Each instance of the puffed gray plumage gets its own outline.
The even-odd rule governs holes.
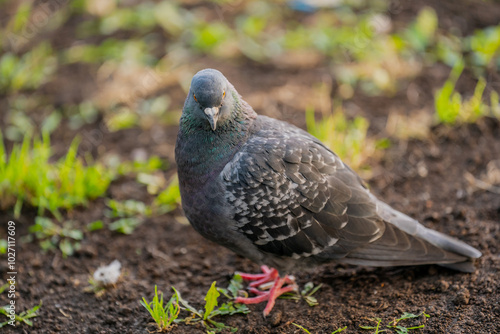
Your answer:
[[[396,266],[437,264],[463,271],[474,271],[472,259],[480,257],[479,251],[461,241],[425,227],[415,220],[383,203],[370,193],[356,173],[343,163],[337,155],[310,134],[288,123],[256,114],[218,70],[206,69],[195,74],[183,110],[176,146],[176,156],[183,209],[192,226],[204,236],[256,262],[277,268],[281,274],[327,262],[334,262],[374,266]]]

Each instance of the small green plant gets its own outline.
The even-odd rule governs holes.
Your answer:
[[[195,324],[201,322],[206,328],[209,333],[219,332],[226,329],[234,332],[238,329],[236,328],[228,326],[223,323],[215,321],[213,318],[217,316],[231,315],[239,313],[245,314],[250,312],[246,305],[240,304],[235,304],[232,302],[224,303],[218,307],[218,298],[220,293],[216,287],[216,282],[213,282],[204,299],[205,303],[204,310],[197,310],[179,296],[179,300],[183,307],[191,313],[191,316],[183,320],[186,324]]]
[[[129,217],[127,218],[122,218],[117,220],[109,225],[109,229],[116,232],[124,234],[132,234],[135,229],[142,223],[142,219],[141,219],[137,217]]]
[[[0,254],[5,254],[7,252],[8,244],[7,240],[5,239],[0,239]]]
[[[435,95],[435,107],[438,120],[443,123],[451,124],[455,123],[460,113],[462,101],[461,95],[457,92],[455,92],[455,85],[464,68],[464,63],[461,59],[455,65],[452,70],[448,79],[445,83],[442,88],[437,91]]]
[[[133,200],[127,200],[122,202],[110,199],[106,202],[110,209],[106,213],[107,216],[111,218],[120,218],[109,225],[109,229],[124,234],[131,234],[135,229],[135,228],[141,224],[145,217],[150,217],[152,213],[151,208],[142,202]]]
[[[166,331],[170,329],[174,321],[178,318],[180,311],[179,301],[179,297],[177,292],[174,288],[174,293],[168,302],[164,306],[163,292],[159,297],[157,287],[155,284],[155,294],[152,301],[148,303],[144,297],[141,303],[148,311],[156,323],[160,332]]]
[[[111,60],[119,62],[132,55],[138,62],[145,63],[149,60],[151,56],[148,52],[146,43],[142,40],[132,39],[125,41],[112,38],[107,38],[100,45],[86,44],[79,44],[71,47],[63,51],[61,58],[64,63],[94,63],[98,64],[107,61]],[[88,21],[83,23],[88,25]]]
[[[161,214],[172,211],[180,205],[181,199],[178,178],[176,174],[170,181],[168,186],[161,192],[158,195],[154,201],[153,205],[157,212]]]
[[[239,274],[235,274],[232,278],[227,288],[217,288],[219,292],[229,299],[233,299],[237,298],[240,294],[240,292],[244,291],[243,279],[242,278]]]
[[[145,160],[124,161],[122,162],[119,161],[119,157],[114,157],[115,162],[111,162],[117,170],[120,175],[127,175],[134,174],[138,175],[141,173],[149,174],[162,170],[166,169],[164,162],[157,156],[152,155],[149,159]]]
[[[191,45],[194,49],[202,52],[211,53],[215,51],[217,47],[221,45],[227,40],[233,37],[233,30],[229,27],[223,22],[215,22],[208,24],[201,21],[192,30],[192,36]]]
[[[496,58],[496,64],[494,59],[500,54],[500,25],[489,27],[484,29],[475,31],[473,35],[465,40],[472,52],[472,63],[477,66],[498,68],[500,65],[500,60]]]
[[[14,93],[21,90],[32,89],[36,89],[42,84],[47,81],[57,68],[57,62],[53,51],[48,42],[42,42],[28,52],[21,56],[18,56],[11,52],[7,52],[0,56],[0,92],[5,92]]]
[[[96,105],[92,101],[86,100],[76,105],[72,104],[63,106],[63,112],[64,116],[68,118],[68,124],[71,129],[75,130],[80,128],[86,124],[91,124],[96,122],[99,116],[99,111]]]
[[[120,217],[143,216],[147,217],[151,216],[151,209],[144,202],[133,200],[118,201],[111,199],[107,201],[107,205],[110,210],[105,214],[109,217],[113,218]]]
[[[88,280],[89,286],[85,287],[83,291],[88,293],[92,293],[98,298],[105,294],[107,287],[101,284],[92,277],[91,276]]]
[[[404,312],[404,314],[399,318],[394,320],[391,324],[387,325],[387,327],[395,329],[398,334],[404,334],[408,333],[408,330],[412,330],[421,329],[425,327],[424,323],[419,325],[414,326],[406,327],[399,324],[401,321],[405,320],[418,318],[422,316],[424,317],[424,319],[428,318],[431,316],[422,311],[420,314],[414,314],[406,312]]]
[[[386,332],[386,330],[380,330],[380,326],[382,322],[382,319],[378,318],[370,318],[366,319],[372,322],[374,322],[377,324],[374,326],[364,325],[360,325],[360,329],[361,328],[365,330],[375,330],[374,334],[378,334],[382,332]]]
[[[173,287],[174,294],[165,306],[163,302],[163,294],[159,296],[155,285],[155,295],[152,302],[148,303],[144,297],[141,303],[149,312],[157,324],[160,331],[168,330],[173,324],[182,322],[188,325],[194,325],[200,323],[204,325],[208,333],[212,333],[219,332],[223,330],[229,330],[236,333],[237,328],[228,326],[223,323],[215,321],[213,318],[220,316],[231,315],[239,313],[245,314],[250,312],[246,305],[240,304],[235,304],[231,301],[222,304],[218,307],[218,299],[221,293],[228,298],[232,299],[238,296],[238,291],[242,289],[242,279],[237,275],[234,276],[227,288],[216,288],[216,282],[213,282],[204,299],[205,303],[203,310],[199,310],[189,304],[187,300],[183,299],[180,293]],[[187,311],[190,315],[185,318],[179,318],[180,311]]]
[[[302,326],[298,324],[294,323],[292,323],[293,325],[301,329],[308,334],[311,334],[309,330],[308,330]]]
[[[14,314],[14,319],[10,319],[1,323],[0,324],[0,328],[12,323],[23,323],[28,325],[29,326],[33,326],[33,324],[31,320],[30,319],[38,316],[37,312],[42,305],[42,301],[39,302],[41,303],[28,310],[24,311],[19,314]],[[11,314],[9,312],[9,305],[0,308],[0,314],[2,314],[10,318]]]
[[[94,231],[99,230],[103,228],[104,228],[104,224],[102,220],[98,220],[87,224],[86,229],[91,232]]]
[[[438,25],[438,18],[435,12],[432,8],[428,7],[424,7],[418,14],[418,15],[414,22],[405,30],[403,34],[406,41],[411,47],[417,51],[421,52],[425,51],[426,47],[433,42]]]
[[[401,322],[406,320],[419,318],[423,316],[425,323],[425,319],[431,317],[423,311],[418,314],[414,314],[406,312],[399,318],[392,321],[384,327],[393,329],[397,334],[408,334],[410,330],[414,330],[421,329],[425,328],[425,324],[421,324],[407,327],[401,324]],[[368,320],[377,324],[373,326],[367,325],[360,325],[360,329],[361,328],[365,330],[376,330],[372,334],[377,334],[389,331],[386,329],[381,329],[382,323],[382,319],[378,318],[369,318]]]
[[[311,334],[309,330],[308,330],[302,326],[298,324],[294,323],[291,323],[295,326],[301,329],[308,334]],[[330,334],[336,334],[341,332],[345,330],[346,328],[347,330],[347,326],[346,326],[342,328],[339,328]]]
[[[464,63],[461,59],[453,67],[449,77],[441,89],[438,90],[435,95],[435,103],[436,115],[439,122],[452,125],[456,123],[472,123],[481,117],[489,115],[497,117],[498,101],[498,94],[494,90],[491,94],[491,107],[483,102],[483,94],[486,87],[486,82],[484,78],[479,79],[474,91],[473,95],[470,99],[466,100],[462,98],[461,94],[455,91],[455,86],[458,79],[465,67]]]
[[[117,131],[131,128],[137,125],[140,119],[138,114],[134,112],[134,111],[127,107],[123,106],[120,109],[113,113],[108,115],[106,120],[106,124],[111,133]]]
[[[42,216],[45,210],[49,210],[58,220],[62,220],[61,209],[70,209],[79,205],[86,205],[89,200],[102,196],[105,192],[114,176],[113,172],[107,169],[101,164],[88,161],[86,165],[77,157],[78,139],[73,141],[65,157],[54,163],[50,161],[52,153],[48,134],[44,134],[42,140],[36,139],[32,141],[27,135],[24,139],[22,145],[14,144],[11,153],[7,156],[1,132],[0,134],[0,205],[2,209],[13,207],[15,217],[19,218],[24,201],[38,208],[38,215]]]
[[[72,256],[76,250],[80,249],[80,242],[83,238],[83,232],[74,227],[74,221],[66,221],[60,225],[55,223],[49,218],[39,216],[35,218],[35,224],[29,227],[29,231],[35,234],[36,238],[40,241],[41,248],[44,250],[51,250],[58,247],[61,250],[63,257]]]
[[[177,176],[172,178],[172,179],[166,189],[161,192],[155,199],[152,205],[149,206],[142,202],[133,200],[120,201],[112,200],[108,200],[107,204],[110,210],[106,211],[106,215],[111,218],[119,218],[119,219],[110,224],[109,228],[114,231],[125,234],[130,234],[134,231],[136,227],[140,225],[146,217],[157,216],[174,210],[180,203],[180,194]],[[140,173],[138,175],[150,175]]]
[[[137,182],[146,185],[148,193],[152,195],[157,195],[165,186],[166,182],[164,176],[164,171],[166,168],[166,164],[158,156],[152,156],[146,160],[139,160],[120,162],[118,156],[111,162],[117,170],[119,175],[126,175],[130,176],[135,174]],[[175,178],[174,177],[170,183],[175,182]]]
[[[312,307],[317,305],[319,304],[317,300],[313,295],[321,288],[322,284],[316,285],[315,287],[313,282],[308,282],[300,292],[301,293],[287,293],[281,296],[280,297],[280,298],[285,299],[300,300],[302,299],[306,301],[308,305]]]

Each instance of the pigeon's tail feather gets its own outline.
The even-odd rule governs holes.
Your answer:
[[[453,263],[439,264],[441,266],[458,271],[472,273],[476,269],[473,262],[473,259],[478,258],[482,255],[480,251],[457,239],[455,239],[449,236],[433,230],[424,227],[422,233],[417,235],[419,237],[438,247],[450,252],[464,256],[468,258],[466,261]]]
[[[338,261],[340,262],[353,265],[370,266],[384,267],[397,266],[419,265],[430,264],[436,264],[431,262],[420,262],[416,261],[412,262],[404,261],[378,261],[355,258],[349,257]],[[473,273],[476,269],[474,264],[472,260],[466,260],[466,261],[455,263],[437,263],[437,265],[458,271],[469,273]]]
[[[474,266],[471,259],[479,258],[482,255],[480,251],[459,240],[439,232],[426,228],[417,221],[402,213],[392,208],[388,205],[376,199],[377,204],[377,212],[383,219],[405,232],[413,236],[423,240],[445,251],[464,257],[466,261],[458,261],[454,263],[441,263],[440,265],[453,269],[466,272],[470,272],[474,271]]]
[[[468,258],[478,258],[482,255],[480,251],[459,240],[434,230],[429,229],[422,226],[422,228],[418,230],[416,236],[421,238],[436,246],[445,250],[451,252],[464,256]]]

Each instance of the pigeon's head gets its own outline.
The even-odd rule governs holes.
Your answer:
[[[212,130],[215,131],[219,125],[225,122],[231,115],[234,105],[234,101],[232,92],[234,89],[222,73],[214,69],[205,69],[200,71],[193,77],[188,97],[184,108],[184,112],[191,113],[191,116],[205,122],[209,123]]]

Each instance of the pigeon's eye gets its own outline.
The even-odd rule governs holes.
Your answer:
[[[196,97],[194,93],[193,96],[193,97],[196,102],[198,102],[197,98]]]
[[[225,91],[223,91],[223,99],[225,96]]]

